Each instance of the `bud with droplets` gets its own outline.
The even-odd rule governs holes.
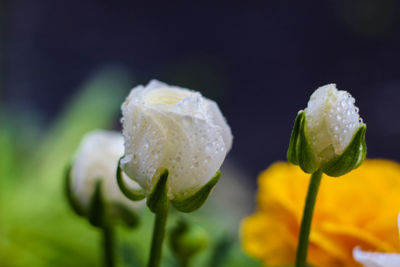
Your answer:
[[[358,167],[365,158],[366,154],[365,134],[366,130],[366,126],[358,115],[358,108],[354,106],[355,100],[349,93],[345,91],[337,90],[335,84],[330,84],[319,88],[312,94],[306,109],[299,112],[294,125],[287,155],[288,161],[299,166],[307,173],[312,173],[319,169],[330,176],[340,176]]]
[[[231,147],[232,141],[232,136],[230,128],[215,102],[204,97],[198,92],[187,89],[169,85],[153,80],[146,86],[139,85],[132,90],[122,106],[122,116],[123,133],[125,140],[125,155],[120,161],[120,168],[142,187],[141,196],[124,189],[123,183],[119,183],[122,192],[133,200],[147,196],[147,204],[152,203],[151,196],[160,181],[165,184],[168,199],[179,211],[190,212],[200,207],[219,178],[219,169]]]

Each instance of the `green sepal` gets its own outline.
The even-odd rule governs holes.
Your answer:
[[[355,169],[359,167],[362,164],[366,157],[367,151],[367,147],[365,139],[366,129],[366,125],[363,125],[365,129],[364,130],[363,137],[361,137],[361,155],[359,155],[359,159],[356,164],[354,168],[352,169]]]
[[[110,209],[109,216],[112,218],[116,218],[124,223],[127,227],[131,228],[135,228],[139,223],[139,216],[133,211],[129,209],[124,205],[120,203],[116,202],[110,204]]]
[[[298,115],[303,114],[301,120],[300,118],[298,133],[296,148],[296,156],[298,163],[298,164],[303,171],[311,174],[315,172],[319,167],[314,154],[312,151],[307,139],[305,132],[305,123],[306,119],[304,110],[299,113],[300,114]]]
[[[218,170],[214,177],[193,194],[188,197],[181,199],[176,198],[172,200],[171,201],[172,205],[178,210],[182,212],[191,212],[195,210],[196,210],[202,206],[208,197],[211,191],[219,180],[220,178],[221,172],[219,171]]]
[[[66,197],[70,206],[76,214],[80,216],[84,216],[84,211],[83,207],[79,204],[79,202],[76,198],[72,190],[71,177],[71,173],[72,167],[70,163],[67,167],[65,172],[64,183]]]
[[[152,192],[148,195],[146,204],[153,213],[158,213],[158,211],[166,209],[168,206],[168,177],[169,173],[167,169],[163,169],[160,174],[156,183],[153,188]]]
[[[137,201],[141,200],[145,198],[145,193],[143,189],[137,189],[137,190],[129,188],[126,186],[123,180],[122,174],[122,170],[120,166],[120,159],[118,162],[117,170],[116,175],[117,179],[117,183],[122,193],[129,199],[133,201]]]
[[[337,177],[345,174],[356,168],[361,165],[364,160],[366,156],[366,145],[365,141],[366,125],[363,125],[358,128],[351,141],[347,147],[342,154],[335,157],[321,167],[322,171],[329,176]]]
[[[304,111],[300,111],[296,117],[291,135],[290,139],[289,146],[287,153],[287,158],[288,162],[293,163],[291,164],[297,165],[299,164],[297,156],[297,147],[299,136],[299,132],[301,124],[304,119],[305,115]]]
[[[88,215],[88,219],[90,223],[94,226],[99,227],[104,227],[106,224],[105,217],[106,219],[106,210],[105,203],[102,196],[102,191],[101,186],[102,182],[100,178],[96,183],[95,189],[89,204]]]

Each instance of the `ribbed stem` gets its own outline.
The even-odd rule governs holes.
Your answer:
[[[318,170],[312,174],[309,186],[304,209],[303,216],[301,224],[300,233],[298,243],[296,259],[296,267],[307,267],[307,255],[309,238],[311,227],[314,208],[316,201],[318,191],[322,176],[322,171]]]
[[[164,208],[158,210],[156,214],[154,227],[153,232],[153,236],[152,240],[150,257],[148,263],[148,267],[159,267],[160,265],[161,260],[162,256],[162,246],[164,238],[166,225],[168,216],[169,207],[169,203],[167,203]]]
[[[114,241],[114,232],[112,228],[110,227],[104,227],[103,230],[103,238],[104,258],[104,266],[107,267],[114,267],[115,265],[115,260]]]

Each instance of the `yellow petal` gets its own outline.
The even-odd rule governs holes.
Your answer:
[[[360,266],[352,259],[352,252],[354,247],[358,246],[365,250],[384,252],[400,252],[399,239],[397,227],[397,216],[400,210],[400,164],[386,160],[366,160],[361,167],[339,178],[324,176],[322,180],[315,208],[310,238],[308,261],[315,266],[329,267]],[[309,175],[303,173],[299,168],[288,163],[279,162],[274,164],[261,174],[259,178],[259,188],[257,196],[258,203],[257,212],[244,221],[242,227],[242,243],[246,252],[271,266],[293,264],[295,256],[298,235],[309,179]]]

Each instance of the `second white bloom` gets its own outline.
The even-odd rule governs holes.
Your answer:
[[[133,226],[136,224],[136,213],[140,207],[144,204],[143,201],[139,202],[132,202],[126,196],[121,193],[117,184],[116,173],[119,158],[123,155],[124,148],[122,135],[117,132],[101,130],[96,130],[86,134],[82,140],[74,159],[66,175],[66,190],[69,203],[77,214],[87,217],[93,225],[103,227],[120,219],[128,225]],[[139,188],[138,184],[130,180],[123,172],[121,176],[126,186],[132,190]]]
[[[122,114],[123,134],[125,138],[125,156],[121,161],[122,168],[130,177],[139,183],[146,193],[150,192],[157,181],[155,178],[163,167],[169,170],[168,187],[169,199],[183,198],[194,193],[211,179],[219,169],[231,147],[232,141],[231,131],[216,103],[203,97],[200,93],[186,89],[172,86],[153,80],[145,87],[140,85],[133,89],[122,106]]]

